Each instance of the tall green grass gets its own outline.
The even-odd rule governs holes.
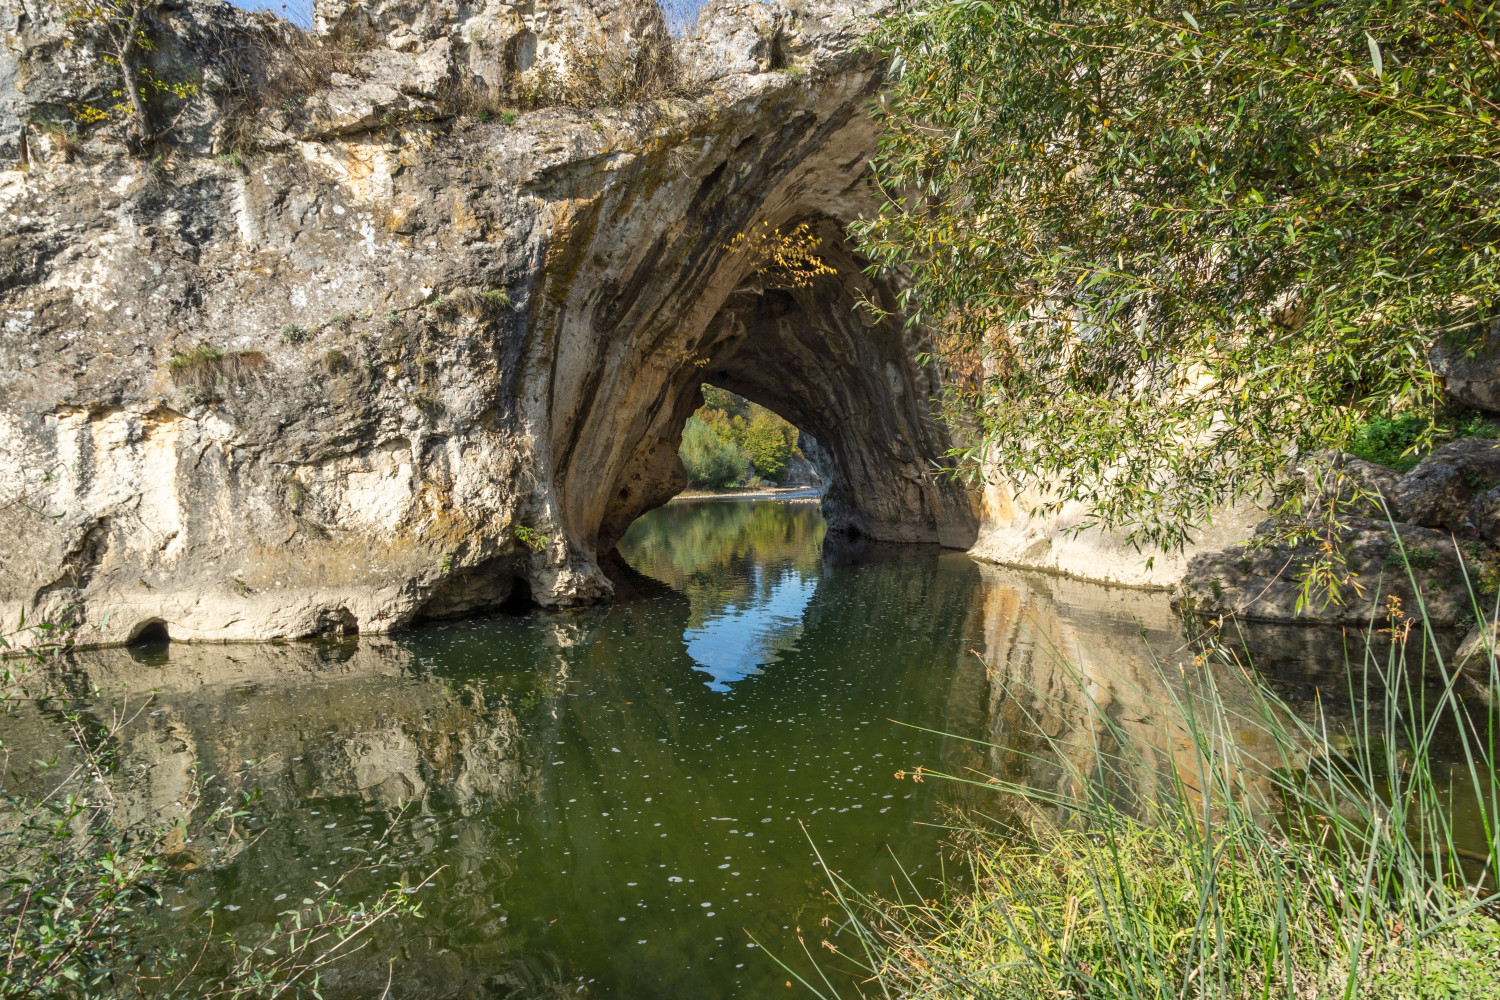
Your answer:
[[[1347,710],[1337,715],[1320,703],[1294,712],[1228,647],[1215,643],[1181,667],[1157,661],[1147,720],[1095,704],[1075,667],[1079,701],[1060,708],[1086,718],[1074,737],[1050,736],[1038,717],[1032,756],[1062,767],[1067,779],[1050,790],[973,774],[918,773],[921,778],[985,787],[1004,821],[971,815],[954,826],[963,864],[936,888],[909,881],[890,899],[871,898],[831,873],[832,888],[847,917],[826,939],[818,982],[799,977],[817,995],[940,998],[1162,1000],[1169,998],[1475,998],[1500,996],[1500,932],[1495,863],[1500,854],[1500,787],[1495,768],[1495,715],[1483,693],[1500,691],[1495,658],[1466,676],[1444,658],[1436,635],[1396,611],[1389,622],[1373,623],[1348,668]],[[838,986],[829,964],[857,975],[858,987]]]

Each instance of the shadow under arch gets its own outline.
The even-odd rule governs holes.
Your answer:
[[[848,246],[842,223],[827,215],[796,216],[779,225],[783,231],[805,223],[818,238],[820,256],[834,271],[800,287],[778,280],[776,274],[752,272],[728,295],[672,379],[656,420],[658,435],[646,438],[633,466],[621,478],[599,530],[599,552],[608,554],[640,514],[659,506],[686,487],[686,477],[676,453],[687,418],[703,403],[701,386],[706,383],[736,393],[775,412],[817,441],[814,463],[824,481],[823,512],[830,534],[882,542],[917,543],[964,549],[973,544],[978,530],[975,504],[961,483],[935,470],[952,447],[948,431],[936,414],[941,386],[936,373],[915,363],[919,346],[897,318],[893,290],[864,273],[867,263]],[[872,300],[888,313],[881,317],[860,304]]]

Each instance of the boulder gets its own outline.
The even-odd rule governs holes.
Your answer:
[[[1470,502],[1467,512],[1468,521],[1481,536],[1492,545],[1500,546],[1500,485],[1477,494]]]
[[[1426,617],[1433,626],[1453,626],[1473,616],[1468,580],[1487,559],[1487,553],[1478,542],[1457,543],[1449,534],[1424,527],[1353,517],[1320,538],[1293,545],[1281,540],[1288,526],[1272,519],[1261,523],[1251,541],[1216,553],[1201,553],[1192,559],[1177,598],[1186,611],[1209,617],[1238,617],[1251,620],[1345,625],[1364,628],[1372,621],[1383,627],[1394,597],[1407,618]],[[1305,589],[1304,580],[1315,559],[1327,557],[1331,548],[1343,561],[1331,566],[1338,583],[1337,600],[1325,589]]]
[[[1310,511],[1336,507],[1338,513],[1344,516],[1383,519],[1395,515],[1391,498],[1401,477],[1395,470],[1365,461],[1342,451],[1328,450],[1317,454],[1302,463],[1300,470],[1304,483],[1303,495],[1306,509]]]
[[[1500,688],[1494,683],[1497,677],[1497,666],[1500,662],[1500,621],[1482,620],[1470,629],[1448,662],[1457,669],[1462,679],[1468,682],[1469,690],[1477,692],[1484,701],[1494,705],[1500,693]]]
[[[1493,412],[1500,412],[1500,326],[1492,328],[1479,344],[1468,347],[1462,347],[1437,344],[1429,349],[1428,356],[1434,372],[1444,378],[1447,391],[1455,399],[1469,406]]]
[[[1476,495],[1500,484],[1500,442],[1473,438],[1450,442],[1424,458],[1395,485],[1393,498],[1403,520],[1420,526],[1451,531],[1468,530],[1470,504]]]

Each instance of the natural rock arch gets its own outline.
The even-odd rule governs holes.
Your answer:
[[[828,506],[835,528],[882,540],[970,544],[976,515],[962,486],[931,474],[949,439],[933,415],[934,375],[911,361],[919,346],[900,322],[857,310],[861,297],[892,305],[892,289],[869,277],[842,237],[844,225],[874,205],[866,170],[876,131],[867,109],[881,69],[857,44],[870,9],[811,4],[796,15],[762,4],[722,4],[684,56],[704,80],[700,99],[583,111],[561,106],[510,118],[445,118],[431,81],[474,69],[473,26],[432,17],[401,48],[374,49],[363,68],[298,109],[268,108],[255,121],[264,151],[243,165],[216,153],[213,108],[185,119],[166,173],[157,175],[101,138],[65,151],[36,134],[19,144],[31,169],[0,173],[0,204],[19,221],[0,259],[29,262],[0,281],[0,485],[31,498],[0,513],[0,599],[87,623],[161,621],[174,640],[295,638],[353,626],[366,633],[498,605],[524,594],[549,607],[607,599],[614,589],[600,566],[630,522],[683,485],[677,446],[704,380],[727,386],[786,415],[825,445],[832,478]],[[835,272],[806,288],[779,288],[728,247],[738,232],[805,222],[816,227]],[[61,20],[21,23],[21,115],[90,98],[91,75],[59,68]],[[199,18],[223,32],[254,31],[249,15],[191,2],[173,10],[176,59],[216,59],[191,48]],[[126,641],[114,629],[82,638]]]
[[[833,530],[878,541],[935,543],[965,549],[975,540],[973,505],[956,481],[935,471],[950,446],[946,430],[933,414],[937,389],[932,372],[913,363],[913,347],[898,321],[876,318],[859,304],[864,295],[890,309],[890,293],[864,277],[862,262],[846,247],[841,221],[821,216],[788,219],[782,229],[807,222],[822,240],[822,258],[837,271],[800,288],[753,275],[727,295],[699,338],[692,361],[673,376],[661,414],[668,432],[660,440],[678,441],[686,415],[701,404],[698,383],[712,383],[770,408],[818,440],[827,489],[823,509]],[[640,473],[628,472],[598,530],[600,549],[608,550],[636,516],[678,492],[684,484],[674,462],[657,460],[667,475],[651,478],[652,456],[646,453]]]

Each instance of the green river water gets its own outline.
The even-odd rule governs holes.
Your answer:
[[[1164,598],[1002,570],[949,551],[826,546],[816,504],[804,502],[675,502],[638,520],[620,547],[629,564],[672,589],[629,603],[574,612],[503,615],[336,643],[109,650],[75,657],[82,680],[103,690],[96,712],[157,693],[122,741],[116,793],[127,816],[169,817],[190,776],[230,775],[250,759],[264,762],[231,784],[260,786],[266,831],[205,856],[167,892],[171,910],[186,919],[213,907],[218,928],[270,924],[279,910],[367,855],[388,859],[345,884],[351,898],[403,881],[421,885],[422,917],[381,926],[373,945],[328,981],[327,996],[380,997],[391,975],[390,997],[768,998],[801,995],[768,951],[812,975],[798,935],[836,979],[841,962],[818,944],[837,930],[820,858],[861,890],[889,893],[897,876],[930,890],[941,866],[942,826],[956,806],[985,806],[983,791],[895,776],[916,766],[1058,784],[1063,770],[1025,753],[1035,725],[1063,738],[1089,730],[1080,690],[1129,725],[1150,717],[1149,645],[1171,656],[1183,635]],[[11,739],[63,747],[67,737],[37,718],[17,720]],[[929,731],[1003,742],[1006,752]]]

